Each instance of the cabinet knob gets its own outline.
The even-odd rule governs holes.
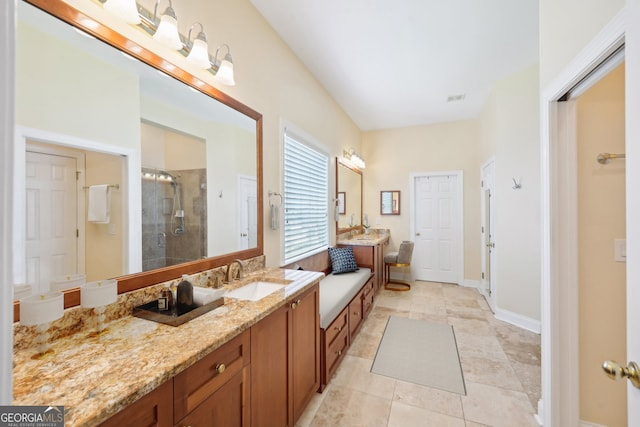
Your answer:
[[[353,316],[359,316],[360,314],[360,312],[356,311],[352,313],[355,315]]]
[[[337,327],[333,328],[339,332],[342,330],[342,326],[335,326]]]
[[[339,356],[342,354],[342,351],[340,350],[335,353]]]
[[[218,374],[222,374],[226,369],[226,367],[223,363],[216,365],[216,367],[215,369]]]
[[[297,300],[291,303],[291,307],[292,309],[296,309],[297,307],[300,303],[300,299]]]

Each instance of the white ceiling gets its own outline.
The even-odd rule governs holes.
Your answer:
[[[354,121],[361,130],[385,129],[472,118],[478,116],[495,82],[538,62],[538,0],[528,0],[250,0],[256,8]],[[449,96],[465,94],[464,101],[447,102]]]

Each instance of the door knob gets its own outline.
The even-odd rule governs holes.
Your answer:
[[[603,363],[602,367],[608,377],[614,380],[618,380],[627,377],[636,388],[640,388],[640,369],[636,363],[632,361],[628,363],[628,367],[623,367],[614,361],[608,360]]]

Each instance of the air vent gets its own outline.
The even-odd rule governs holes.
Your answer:
[[[460,94],[456,95],[452,95],[448,96],[447,102],[457,102],[461,101],[465,99],[466,94]]]

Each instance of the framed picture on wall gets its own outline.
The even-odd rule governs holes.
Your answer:
[[[337,200],[338,206],[338,213],[342,215],[346,214],[346,193],[344,192],[338,192],[337,195],[338,195]]]

